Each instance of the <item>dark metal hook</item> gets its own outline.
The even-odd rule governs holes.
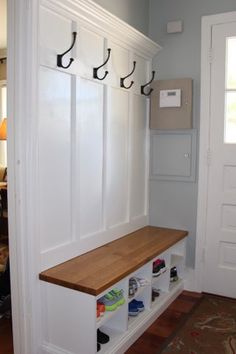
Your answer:
[[[75,60],[72,58],[70,58],[69,64],[67,66],[63,66],[62,61],[63,56],[69,52],[73,47],[75,43],[77,34],[77,32],[73,32],[72,34],[73,38],[72,43],[69,49],[63,53],[62,54],[58,54],[57,57],[57,66],[60,67],[61,67],[65,69],[69,68],[72,63]]]
[[[107,58],[103,64],[98,67],[94,68],[93,69],[93,78],[100,80],[104,80],[106,77],[108,73],[108,72],[106,69],[104,76],[102,77],[98,77],[98,75],[97,74],[99,69],[106,65],[110,58],[111,50],[109,47],[107,50],[108,54]]]
[[[144,89],[146,89],[144,88],[151,84],[154,79],[155,75],[155,71],[152,71],[152,77],[150,81],[144,85],[141,86],[141,94],[145,95],[146,96],[150,96],[153,90],[152,88],[148,91],[150,92],[145,93]]]
[[[131,72],[131,73],[126,76],[122,78],[120,78],[120,87],[127,89],[130,89],[134,83],[134,81],[131,81],[131,82],[129,86],[125,86],[124,81],[126,79],[132,75],[134,73],[136,65],[136,61],[133,61],[133,68]]]

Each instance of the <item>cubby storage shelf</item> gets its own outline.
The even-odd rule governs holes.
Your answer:
[[[181,284],[182,286],[183,282],[183,281],[180,277],[177,281],[171,282],[170,283],[169,290],[171,291],[176,288]]]
[[[176,230],[147,226],[95,250],[83,255],[41,273],[39,278],[44,281],[41,286],[48,315],[54,322],[50,323],[50,334],[55,346],[62,347],[64,344],[61,338],[62,329],[67,327],[67,352],[74,354],[96,354],[97,342],[97,328],[109,335],[110,341],[106,344],[101,345],[100,354],[112,354],[125,352],[134,341],[139,337],[182,291],[184,287],[183,277],[185,258],[185,243],[186,231]],[[121,289],[126,302],[114,311],[106,312],[98,321],[96,315],[96,304],[98,299],[114,288]],[[134,297],[128,298],[130,277],[138,277],[146,280],[148,284],[139,288]],[[152,276],[153,261],[158,257],[165,260],[167,270],[156,278]],[[129,302],[133,299],[143,301],[145,309],[134,317],[128,315]],[[170,283],[170,265],[176,260],[180,260],[180,275],[178,281]],[[154,287],[160,290],[160,294],[152,303],[152,291]]]
[[[100,317],[100,319],[97,319],[97,328],[99,328],[105,324],[107,322],[114,316],[115,316],[121,311],[124,309],[125,304],[120,306],[115,310],[113,311],[106,311],[103,316]]]

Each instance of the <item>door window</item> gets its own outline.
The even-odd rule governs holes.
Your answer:
[[[225,143],[236,143],[236,63],[236,37],[227,38],[226,45],[226,78],[225,101],[225,118],[224,139]]]

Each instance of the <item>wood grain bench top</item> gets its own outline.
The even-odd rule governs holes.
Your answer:
[[[163,228],[150,226],[146,226],[121,238],[89,252],[79,256],[40,273],[39,278],[44,281],[94,295],[97,295],[142,266],[188,235],[187,231]]]

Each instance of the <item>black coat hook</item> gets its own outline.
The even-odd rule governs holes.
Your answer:
[[[131,81],[131,82],[129,86],[125,86],[124,81],[126,79],[132,75],[134,73],[136,65],[136,61],[133,61],[133,68],[131,72],[131,73],[126,76],[122,78],[120,78],[120,87],[127,89],[130,89],[134,83],[134,81]]]
[[[63,56],[69,52],[73,47],[75,43],[77,34],[77,32],[73,32],[72,34],[73,38],[72,43],[69,49],[63,53],[62,54],[58,54],[57,57],[57,66],[60,67],[61,67],[65,69],[69,68],[72,63],[75,60],[72,58],[70,58],[69,64],[67,66],[63,66],[62,61]]]
[[[109,60],[111,52],[111,50],[109,47],[107,50],[108,54],[107,58],[103,64],[98,67],[94,68],[93,69],[93,78],[100,80],[104,80],[106,77],[108,73],[108,72],[106,69],[104,76],[102,77],[98,77],[98,75],[97,74],[99,69],[106,65]]]
[[[155,75],[155,71],[152,71],[152,77],[150,81],[144,85],[141,86],[141,94],[142,94],[146,96],[150,96],[153,90],[152,88],[148,91],[150,92],[145,93],[144,88],[145,90],[145,86],[146,87],[151,84],[151,83],[154,79]]]

